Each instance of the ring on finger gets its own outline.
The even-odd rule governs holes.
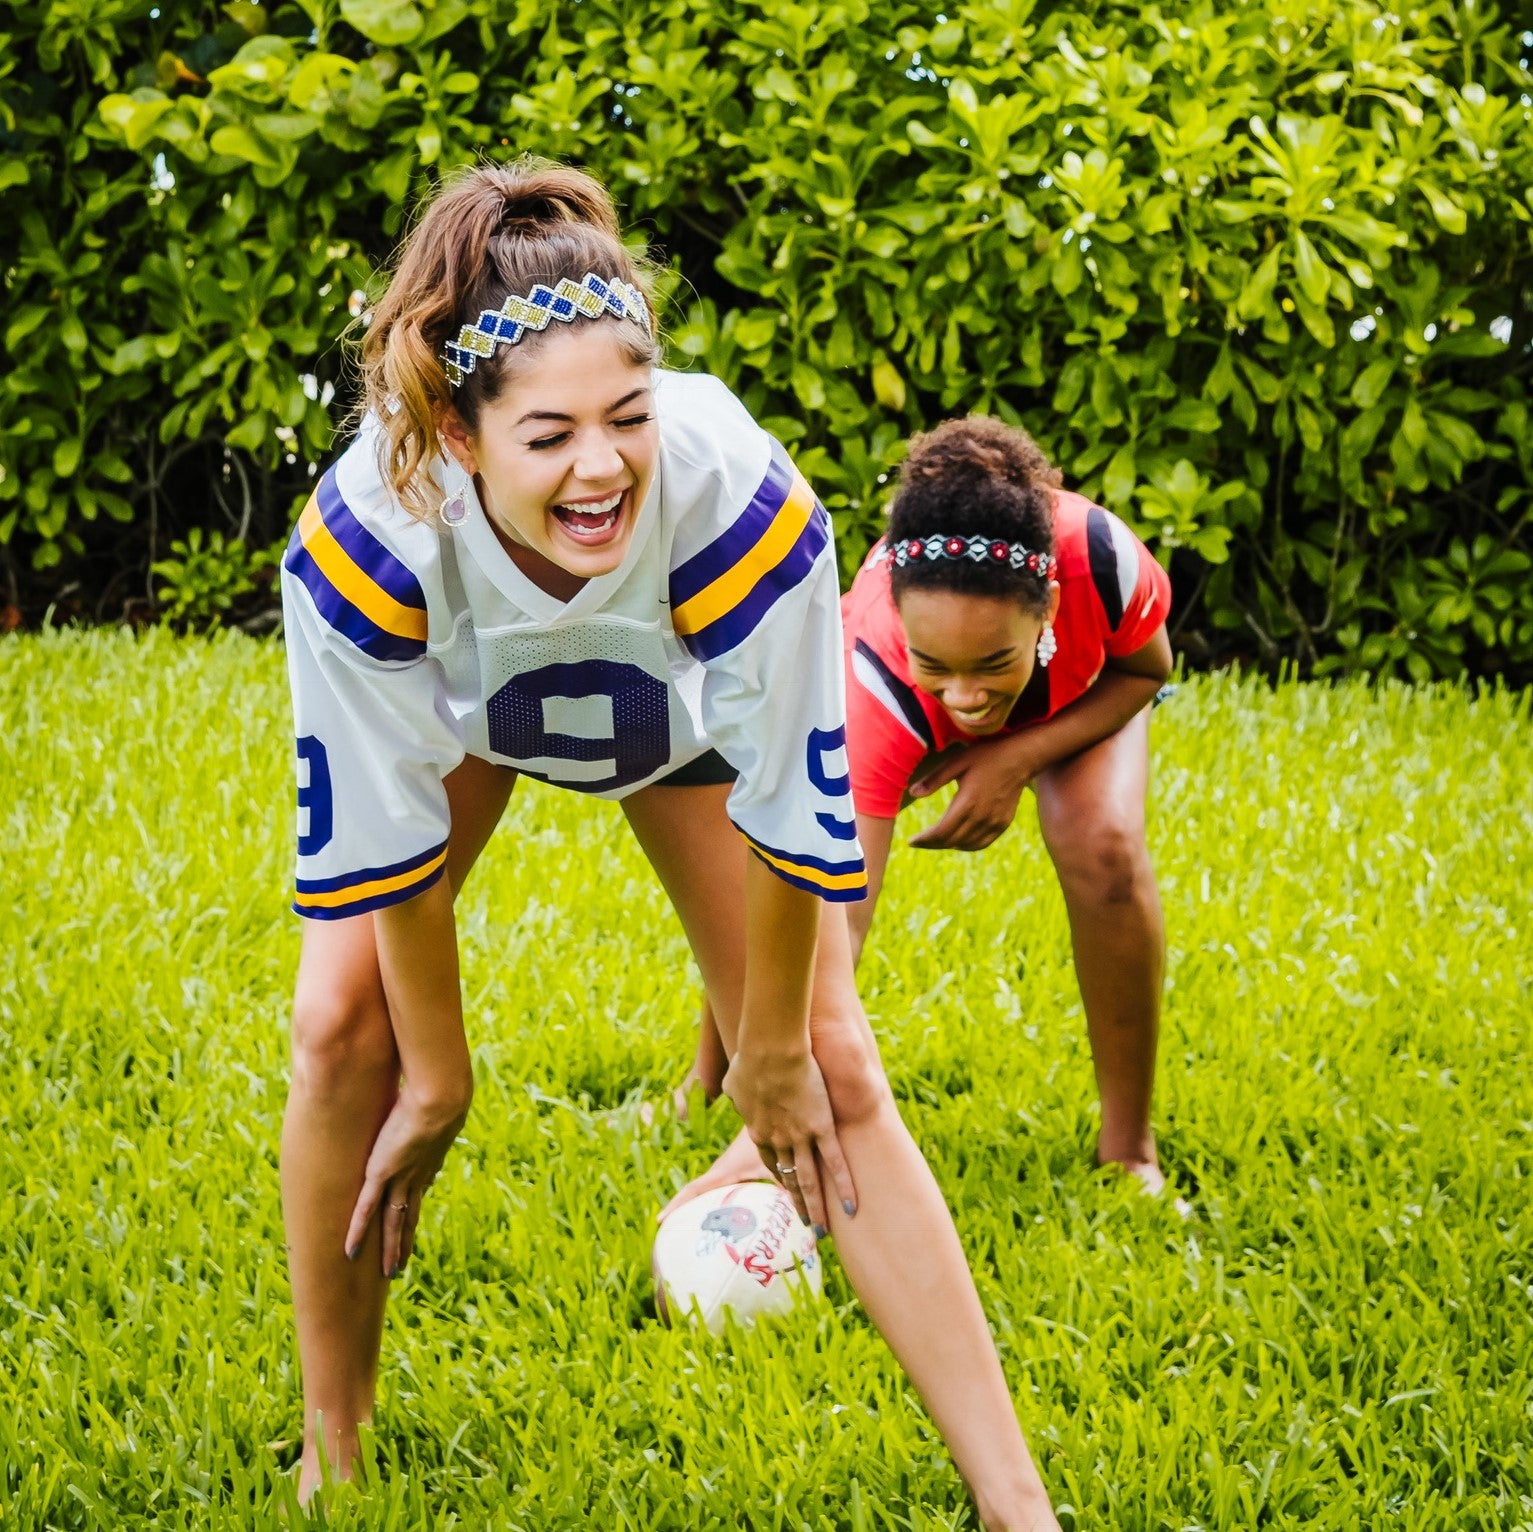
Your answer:
[[[788,1176],[797,1176],[796,1168],[792,1165],[785,1166],[780,1164],[776,1166],[777,1175],[785,1177]]]
[[[407,1210],[409,1206],[408,1200],[404,1202],[395,1203],[390,1205],[394,1210]]]

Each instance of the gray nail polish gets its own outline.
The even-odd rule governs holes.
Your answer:
[[[847,1199],[842,1202],[843,1209],[849,1217],[855,1216],[856,1210],[855,1204],[851,1199]]]
[[[823,1226],[816,1224],[813,1227],[813,1232],[817,1240],[822,1240],[826,1238],[828,1234],[828,1230]]]

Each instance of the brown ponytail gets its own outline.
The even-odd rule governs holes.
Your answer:
[[[537,284],[580,279],[588,272],[619,278],[645,290],[643,263],[624,248],[613,203],[602,185],[584,172],[528,156],[506,165],[479,166],[446,183],[406,241],[396,271],[376,309],[362,346],[363,406],[381,422],[380,469],[407,510],[425,519],[438,508],[424,468],[443,451],[438,426],[445,409],[455,406],[470,430],[476,429],[481,410],[499,396],[511,368],[548,334],[530,333],[515,346],[501,346],[455,389],[450,386],[441,361],[442,346],[484,309],[498,309],[509,294],[525,295]],[[659,358],[655,343],[638,325],[624,322],[621,334],[635,364],[652,364]]]

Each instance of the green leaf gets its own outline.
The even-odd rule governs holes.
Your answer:
[[[1351,395],[1353,402],[1363,409],[1370,409],[1378,403],[1394,374],[1396,365],[1393,359],[1380,359],[1373,362],[1361,372],[1353,384]]]
[[[1243,285],[1236,303],[1237,314],[1244,320],[1253,320],[1263,316],[1269,308],[1277,278],[1282,247],[1274,246],[1250,274]]]
[[[872,371],[872,382],[875,396],[882,405],[893,411],[903,410],[906,398],[906,386],[903,378],[882,350],[875,353]]]
[[[245,418],[226,434],[225,440],[228,445],[254,453],[270,442],[271,422],[263,412],[258,412]]]
[[[4,337],[5,350],[14,356],[21,342],[56,315],[57,310],[51,306],[29,305],[22,308],[7,328]]]
[[[1426,198],[1439,225],[1450,233],[1461,235],[1466,231],[1467,223],[1464,209],[1445,192],[1427,180],[1417,180],[1416,186]]]
[[[774,311],[759,311],[740,318],[734,328],[733,340],[746,351],[758,351],[770,344],[776,337],[778,326],[778,316]]]
[[[1055,256],[1050,268],[1050,280],[1055,290],[1063,297],[1067,297],[1080,287],[1085,273],[1083,258],[1077,241],[1072,240],[1057,247]]]
[[[276,169],[282,162],[275,149],[246,126],[235,122],[216,129],[210,140],[210,147],[215,154],[236,158],[257,165]]]
[[[957,115],[969,122],[974,121],[979,109],[977,95],[973,86],[966,78],[955,78],[949,86],[948,95],[950,105]]]
[[[1310,303],[1317,306],[1323,304],[1329,292],[1330,284],[1329,273],[1314,245],[1301,230],[1295,229],[1293,237],[1296,270],[1300,288]]]
[[[1220,424],[1220,416],[1214,405],[1207,400],[1193,397],[1183,397],[1165,417],[1164,423],[1168,428],[1206,433],[1216,432]]]
[[[175,105],[174,101],[158,92],[145,87],[130,95],[115,94],[106,96],[98,105],[98,113],[104,123],[121,137],[129,149],[138,150],[153,136],[155,126]]]
[[[426,22],[422,12],[409,0],[341,0],[340,9],[345,21],[370,41],[383,47],[396,47],[415,40],[420,34]]]
[[[262,35],[267,32],[270,22],[270,15],[266,8],[249,0],[233,0],[222,8],[227,16],[240,27],[252,36]]]
[[[1136,484],[1135,453],[1132,445],[1124,445],[1117,450],[1103,472],[1103,497],[1110,506],[1125,506],[1133,493]]]
[[[473,9],[467,0],[434,0],[426,9],[425,25],[416,40],[420,43],[430,42],[444,35],[458,25]]]
[[[929,51],[938,59],[947,59],[955,55],[962,46],[964,39],[964,28],[962,23],[949,21],[933,28],[929,40]]]

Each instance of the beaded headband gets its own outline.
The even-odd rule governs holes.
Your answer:
[[[464,324],[455,341],[445,344],[441,358],[451,386],[458,387],[474,370],[478,359],[492,357],[498,344],[515,345],[528,330],[543,331],[553,319],[567,324],[578,317],[595,318],[605,315],[636,320],[648,336],[651,332],[649,309],[640,290],[618,278],[604,279],[588,272],[578,284],[566,278],[552,288],[538,283],[526,297],[508,295],[499,311],[484,310],[473,324]]]
[[[1028,549],[1024,544],[975,536],[968,537],[932,535],[922,539],[917,538],[905,539],[893,545],[886,544],[883,555],[899,567],[924,561],[967,558],[977,563],[1004,565],[1014,570],[1027,570],[1045,580],[1052,580],[1058,567],[1055,556]]]

